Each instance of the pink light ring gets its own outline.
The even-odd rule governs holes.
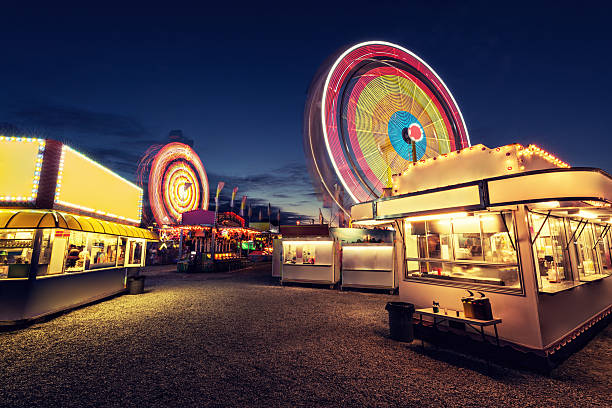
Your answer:
[[[340,141],[336,124],[336,109],[332,109],[329,116],[332,121],[333,125],[328,127],[327,131],[330,137],[328,141],[330,149],[332,153],[332,159],[336,168],[341,175],[343,183],[352,197],[361,200],[368,200],[370,196],[356,179],[352,172],[345,157]]]
[[[430,67],[423,61],[408,51],[394,44],[377,42],[374,44],[358,48],[347,54],[339,64],[332,78],[336,80],[329,83],[331,87],[336,90],[334,99],[339,90],[338,81],[342,82],[354,66],[367,58],[382,56],[386,56],[399,59],[407,62],[425,75],[434,85],[441,94],[449,107],[458,126],[459,134],[463,147],[469,146],[469,138],[462,115],[457,104],[452,95],[444,83]],[[454,151],[456,143],[452,143]],[[361,51],[363,47],[368,51]],[[454,137],[452,131],[449,136]],[[421,89],[427,88],[420,85]],[[450,128],[449,123],[447,123],[447,128]]]
[[[371,199],[370,194],[365,191],[360,183],[356,179],[346,160],[341,144],[336,124],[336,109],[332,109],[327,117],[330,122],[327,126],[327,133],[328,138],[327,142],[330,148],[331,153],[334,166],[340,174],[342,182],[350,196],[357,202],[367,201],[367,200]],[[335,106],[335,99],[332,106]]]
[[[323,87],[322,104],[321,114],[322,118],[324,140],[329,153],[331,157],[332,163],[337,172],[340,172],[330,147],[330,139],[338,137],[337,133],[328,135],[330,113],[339,92],[339,86],[350,71],[350,67],[366,58],[374,57],[377,53],[394,57],[401,55],[406,60],[412,63],[419,70],[426,68],[433,72],[428,65],[407,50],[390,43],[378,41],[372,41],[355,45],[343,53],[332,66]],[[341,181],[355,202],[358,202],[357,197],[351,192],[347,182],[341,177]],[[469,137],[465,129],[466,140],[469,145]],[[466,128],[462,119],[460,127]],[[436,75],[436,79],[443,83]]]

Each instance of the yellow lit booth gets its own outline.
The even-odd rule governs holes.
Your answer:
[[[354,224],[370,225],[397,222],[401,224],[403,270],[399,285],[400,300],[415,304],[417,308],[431,307],[433,301],[450,310],[463,311],[461,298],[467,294],[466,289],[482,291],[490,300],[494,317],[503,320],[498,326],[500,339],[523,348],[546,354],[552,354],[599,320],[609,315],[612,309],[612,232],[612,177],[597,168],[573,168],[533,145],[526,147],[515,144],[492,149],[479,145],[416,163],[402,174],[394,175],[392,196],[353,206],[351,213]]]
[[[0,136],[0,324],[17,323],[60,311],[116,294],[125,290],[128,272],[145,264],[147,240],[157,240],[157,236],[148,230],[138,228],[141,216],[142,190],[104,167],[57,141],[38,139]]]

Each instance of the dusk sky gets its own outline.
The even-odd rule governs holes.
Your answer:
[[[463,113],[472,142],[494,147],[514,142],[537,144],[574,166],[594,166],[612,173],[610,128],[612,47],[611,8],[604,2],[508,2],[503,7],[495,2],[331,2],[271,3],[201,2],[198,6],[181,7],[180,2],[163,3],[172,9],[143,3],[142,7],[104,2],[85,8],[58,2],[10,2],[29,6],[3,6],[0,31],[2,94],[0,101],[0,123],[11,124],[28,134],[61,140],[134,181],[137,161],[149,145],[166,141],[169,130],[180,129],[193,141],[208,173],[213,195],[217,180],[227,182],[226,195],[234,185],[255,204],[271,204],[290,216],[292,212],[315,218],[321,205],[314,195],[306,168],[302,144],[302,118],[307,89],[318,67],[336,50],[367,40],[385,40],[408,48],[427,62],[448,85]]]

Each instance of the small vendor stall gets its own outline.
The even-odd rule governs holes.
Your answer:
[[[354,225],[366,225],[394,221],[402,225],[399,236],[403,239],[404,253],[399,291],[401,300],[415,304],[417,308],[433,307],[460,316],[469,297],[467,290],[481,292],[492,308],[492,318],[500,319],[499,338],[511,344],[537,352],[553,353],[599,320],[609,315],[612,309],[612,233],[612,177],[597,168],[571,168],[565,163],[533,145],[526,147],[515,144],[492,149],[479,145],[418,162],[401,174],[393,176],[393,195],[353,206],[351,212]],[[493,329],[488,328],[487,334],[493,335]]]
[[[375,229],[353,228],[331,228],[331,236],[342,244],[341,288],[360,288],[383,289],[395,292],[399,280],[396,274],[395,259],[395,233],[391,224],[384,229],[379,226]]]
[[[281,274],[281,284],[287,282],[293,282],[323,284],[329,284],[332,288],[340,281],[340,243],[330,238],[328,225],[308,225],[306,226],[281,226],[280,231],[283,237],[282,246],[283,260]]]
[[[395,277],[393,245],[388,243],[363,243],[361,244],[344,244],[342,247],[342,288],[346,287],[387,289],[393,292],[397,286]]]
[[[59,142],[51,140],[0,136],[0,324],[12,324],[37,318],[110,296],[125,291],[128,276],[137,275],[139,268],[144,265],[147,241],[157,240],[157,235],[148,230],[139,228],[142,202],[142,189]]]

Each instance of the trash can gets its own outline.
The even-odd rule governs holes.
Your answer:
[[[144,291],[144,286],[145,276],[134,276],[136,277],[132,277],[128,278],[127,282],[127,286],[128,292],[131,295],[142,294]]]
[[[413,319],[413,315],[415,308],[414,304],[403,302],[388,302],[385,308],[389,313],[389,319],[390,337],[395,340],[405,342],[411,342],[414,340]]]
[[[188,262],[184,261],[179,261],[177,264],[177,272],[182,273],[187,273],[188,271],[189,266]]]

